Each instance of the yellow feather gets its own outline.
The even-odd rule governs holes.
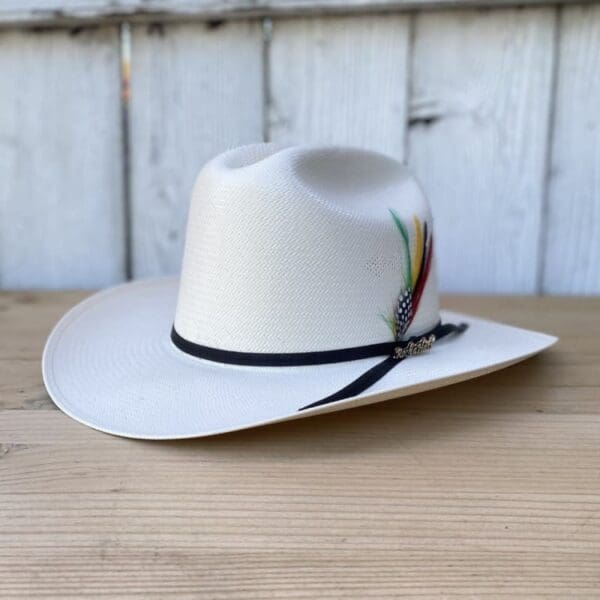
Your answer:
[[[415,216],[413,217],[416,235],[415,240],[415,246],[412,253],[412,286],[414,287],[418,278],[423,256],[424,249],[423,246],[423,234],[421,224],[418,218]]]

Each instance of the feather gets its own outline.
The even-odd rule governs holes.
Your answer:
[[[428,235],[428,231],[427,222],[424,222],[423,226],[421,259],[415,283],[413,289],[417,288],[421,279],[423,276],[423,268],[426,261],[428,248],[430,241],[430,236]]]
[[[403,285],[393,309],[393,314],[391,318],[382,317],[391,330],[396,340],[402,340],[417,312],[430,269],[433,246],[433,238],[428,232],[427,222],[421,223],[417,216],[412,217],[415,228],[415,238],[412,253],[408,230],[398,215],[394,210],[389,209],[395,225],[401,235],[405,253],[405,265],[403,277]]]
[[[433,249],[433,237],[430,237],[423,268],[421,272],[419,280],[413,294],[413,316],[417,312],[422,294],[427,281],[431,265]]]
[[[406,272],[404,276],[406,285],[412,288],[412,275],[411,262],[409,238],[408,232],[405,226],[398,215],[393,209],[388,209],[393,219],[396,226],[400,232],[404,243],[406,258],[407,267]]]
[[[397,335],[397,329],[396,322],[394,318],[391,318],[383,314],[379,315],[386,324],[391,331],[395,339],[396,339]]]
[[[419,219],[414,215],[413,219],[415,227],[415,238],[414,251],[412,254],[412,279],[411,284],[414,290],[422,267],[423,256],[424,254],[423,231]]]
[[[409,289],[405,289],[398,298],[394,312],[395,330],[395,339],[399,340],[403,337],[409,326],[412,320],[414,315],[412,307],[412,291]]]

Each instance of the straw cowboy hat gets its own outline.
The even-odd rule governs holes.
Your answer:
[[[49,337],[43,356],[43,376],[48,392],[58,407],[76,420],[102,431],[132,438],[169,439],[204,436],[373,403],[458,382],[499,369],[537,353],[557,341],[552,336],[440,310],[435,267],[435,240],[429,206],[419,186],[403,164],[377,153],[347,148],[257,144],[230,150],[206,164],[194,183],[181,277],[130,282],[91,296],[64,316]]]

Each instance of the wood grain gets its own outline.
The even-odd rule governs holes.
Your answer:
[[[132,50],[131,108],[133,276],[137,277],[179,272],[189,200],[194,180],[201,166],[216,154],[236,145],[263,141],[262,35],[260,24],[254,21],[209,26],[199,25],[138,26],[133,29]]]
[[[0,596],[8,598],[120,597],[201,598],[355,598],[440,597],[594,598],[600,583],[600,484],[598,480],[600,411],[600,345],[596,336],[600,299],[445,297],[443,306],[559,334],[561,341],[547,352],[513,367],[476,380],[387,403],[207,439],[162,443],[125,440],[87,429],[54,409],[44,394],[39,369],[40,352],[47,333],[59,315],[85,293],[0,293],[0,554]]]
[[[287,143],[316,143],[350,145],[369,148],[403,159],[405,155],[405,144],[407,101],[406,97],[409,35],[408,18],[400,15],[281,20],[274,21],[270,58],[269,140]]]
[[[545,256],[543,290],[549,293],[600,294],[600,114],[598,110],[600,103],[600,7],[566,7],[561,16],[552,153],[548,195],[548,216],[545,234]]]
[[[441,288],[446,291],[479,292],[530,293],[536,290],[541,260],[539,253],[542,209],[544,200],[553,59],[555,16],[551,8],[517,10],[445,12],[418,15],[416,20],[415,43],[412,65],[412,84],[409,141],[409,159],[431,200],[436,220],[437,245]]]
[[[334,0],[229,0],[225,2],[221,0],[3,0],[0,10],[0,26],[36,25],[59,26],[101,22],[117,22],[124,19],[136,21],[174,20],[187,21],[194,19],[242,18],[268,16],[313,15],[398,11],[421,9],[475,6],[474,7],[546,4],[547,0]],[[555,4],[564,4],[592,2],[596,0],[557,0]]]
[[[119,51],[116,28],[94,30],[38,32],[0,32],[0,287],[11,288],[91,287],[110,284],[124,277],[123,194],[119,110]]]

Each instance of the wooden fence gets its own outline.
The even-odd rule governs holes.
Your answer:
[[[567,3],[510,7],[497,0],[482,8],[467,0],[176,0],[4,0],[0,5],[0,286],[6,288],[99,287],[132,278],[178,271],[189,194],[195,174],[204,161],[227,147],[257,141],[346,143],[380,150],[406,161],[415,170],[431,200],[436,220],[441,287],[450,292],[600,294],[600,5]],[[124,84],[131,64],[129,88]]]

